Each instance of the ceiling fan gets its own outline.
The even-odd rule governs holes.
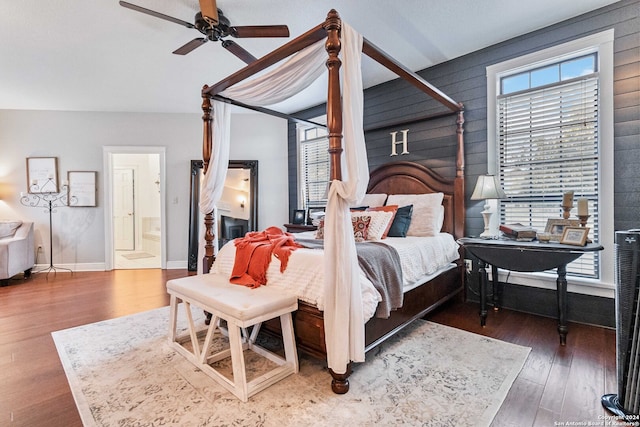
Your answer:
[[[172,52],[179,55],[185,55],[209,41],[221,41],[222,46],[243,61],[248,64],[256,60],[254,56],[232,40],[225,39],[229,36],[236,38],[267,37],[289,37],[289,31],[287,25],[245,26],[231,26],[229,20],[217,6],[215,0],[200,0],[200,12],[196,13],[193,24],[152,10],[123,1],[119,1],[120,5],[126,8],[172,22],[190,28],[194,28],[205,36],[194,39]]]

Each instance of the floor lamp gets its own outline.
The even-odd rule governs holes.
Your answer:
[[[490,231],[490,221],[492,213],[489,201],[491,199],[502,199],[507,197],[499,182],[497,176],[493,175],[480,175],[477,181],[473,192],[471,196],[471,200],[485,200],[484,210],[481,212],[484,220],[484,230],[480,235],[480,237],[487,238],[492,238],[496,236]]]

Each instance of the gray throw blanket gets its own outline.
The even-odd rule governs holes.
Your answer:
[[[356,243],[356,248],[359,265],[367,278],[371,281],[376,289],[382,297],[382,301],[378,305],[376,311],[375,316],[379,318],[388,318],[391,311],[402,307],[403,303],[403,280],[400,259],[396,250],[391,246],[378,242],[369,241],[365,242]],[[296,239],[296,242],[307,248],[316,249],[324,249],[324,244],[323,240],[308,239]]]

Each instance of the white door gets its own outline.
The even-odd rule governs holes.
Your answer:
[[[114,227],[114,244],[115,250],[135,250],[135,219],[134,196],[134,170],[126,168],[115,168],[113,172],[113,180],[114,186],[113,191],[114,195],[113,199],[114,203],[113,207],[114,217],[113,225]]]

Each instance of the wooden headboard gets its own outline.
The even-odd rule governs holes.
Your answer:
[[[456,185],[457,178],[452,180],[444,178],[435,172],[420,164],[406,161],[386,163],[371,172],[367,193],[401,194],[421,194],[442,192],[444,195],[443,204],[445,212],[443,231],[453,234],[457,238],[464,237],[464,197],[462,185]]]

